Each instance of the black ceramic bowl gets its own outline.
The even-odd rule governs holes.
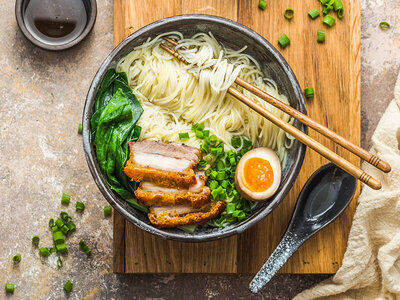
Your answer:
[[[31,0],[16,0],[15,7],[15,14],[18,26],[24,35],[30,42],[39,47],[45,50],[55,51],[59,51],[68,49],[75,46],[83,40],[91,31],[94,26],[96,20],[97,14],[97,5],[96,0],[82,0],[85,11],[86,17],[87,19],[83,29],[75,39],[61,43],[53,44],[55,43],[49,43],[44,40],[39,39],[33,35],[27,27],[24,16],[28,5]]]
[[[302,165],[305,152],[305,146],[296,140],[290,150],[287,163],[284,167],[280,186],[273,198],[266,202],[260,203],[256,208],[253,215],[244,221],[222,228],[200,227],[193,235],[177,229],[158,229],[150,225],[146,215],[132,208],[108,187],[98,166],[90,132],[90,123],[96,94],[105,73],[109,68],[116,66],[117,62],[135,47],[141,44],[150,37],[153,38],[162,33],[178,30],[188,37],[200,32],[212,32],[216,39],[226,46],[235,49],[241,49],[245,44],[249,46],[245,52],[251,55],[259,62],[264,73],[277,82],[279,91],[287,96],[292,107],[306,114],[306,109],[300,86],[293,72],[285,60],[271,44],[255,32],[248,28],[233,21],[209,15],[183,15],[159,20],[135,32],[118,45],[108,56],[100,67],[91,84],[83,112],[83,145],[89,168],[97,185],[104,196],[117,212],[141,229],[161,237],[178,241],[199,242],[214,240],[230,236],[244,231],[264,218],[283,200],[295,181]],[[307,128],[296,121],[293,125],[307,133]]]

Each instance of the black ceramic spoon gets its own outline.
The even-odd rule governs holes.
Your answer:
[[[304,186],[298,198],[294,212],[286,232],[277,247],[251,282],[249,288],[252,293],[257,293],[275,274],[304,242],[339,216],[349,204],[353,198],[356,191],[357,183],[356,179],[332,163],[328,163],[313,173]]]

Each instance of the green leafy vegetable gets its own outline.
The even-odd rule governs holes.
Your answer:
[[[127,78],[125,73],[116,73],[114,69],[109,69],[105,75],[97,95],[94,107],[95,111],[91,120],[91,128],[93,143],[96,148],[96,156],[101,170],[109,186],[133,207],[147,213],[147,207],[138,204],[133,192],[136,187],[135,183],[131,183],[129,179],[125,174],[123,170],[126,162],[129,156],[128,142],[137,140],[140,135],[141,127],[136,125],[143,111],[142,107],[129,86]]]

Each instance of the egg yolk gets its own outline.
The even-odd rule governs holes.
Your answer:
[[[246,188],[253,192],[261,192],[265,191],[272,186],[274,179],[274,174],[272,168],[270,164],[267,160],[257,157],[253,157],[248,159],[245,163],[243,169],[243,178],[244,184]]]

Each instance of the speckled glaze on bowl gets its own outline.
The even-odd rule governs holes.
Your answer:
[[[171,240],[191,242],[203,242],[219,239],[240,233],[254,225],[270,213],[284,198],[292,186],[297,177],[303,162],[305,151],[305,146],[296,140],[290,150],[287,163],[283,169],[282,180],[279,188],[275,195],[269,201],[260,203],[256,208],[252,216],[241,222],[222,228],[200,227],[193,235],[177,229],[158,229],[150,225],[146,215],[134,209],[120,197],[109,188],[98,166],[90,132],[90,120],[93,113],[93,108],[96,94],[105,73],[110,68],[115,67],[118,61],[139,45],[149,38],[153,38],[162,33],[173,31],[179,31],[188,37],[200,32],[210,32],[224,45],[234,49],[241,49],[245,44],[249,46],[245,52],[251,55],[259,62],[263,72],[278,83],[279,92],[287,96],[291,105],[303,113],[307,113],[301,89],[295,76],[288,64],[280,54],[269,42],[252,30],[233,21],[218,17],[206,15],[182,15],[159,20],[140,29],[121,42],[108,56],[100,67],[91,84],[86,101],[83,114],[83,145],[88,165],[93,177],[101,192],[114,209],[132,223],[141,229],[158,236]],[[294,126],[307,133],[307,127],[295,121]]]

